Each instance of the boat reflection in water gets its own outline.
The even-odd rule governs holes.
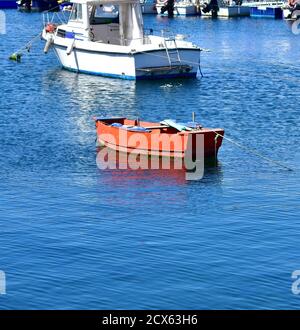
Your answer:
[[[206,181],[208,176],[217,174],[218,180],[219,182],[221,171],[221,164],[218,162],[211,162],[205,161],[204,173],[199,177],[195,176],[193,180],[193,173],[197,173],[195,170],[187,171],[183,163],[178,159],[170,157],[150,157],[146,155],[136,154],[130,154],[117,151],[107,147],[102,146],[97,148],[96,153],[96,161],[98,169],[103,173],[108,173],[113,181],[115,179],[120,179],[128,181],[141,180],[156,180],[167,179],[182,184],[189,181],[198,181],[202,180]]]
[[[79,74],[75,74],[68,71],[58,68],[48,71],[43,80],[43,93],[52,98],[53,89],[58,90],[64,95],[64,104],[70,104],[73,106],[69,109],[73,110],[75,104],[83,112],[88,114],[87,122],[91,123],[91,115],[95,114],[95,111],[101,109],[101,113],[105,115],[119,115],[123,114],[136,115],[135,109],[136,87],[135,81],[126,80],[112,79],[89,75]]]
[[[145,155],[131,155],[123,152],[119,152],[106,147],[97,147],[97,154],[96,163],[100,171],[108,172],[113,178],[122,178],[128,180],[133,180],[140,179],[151,180],[154,178],[166,178],[174,180],[179,183],[183,183],[186,182],[185,176],[186,172],[183,168],[177,169],[173,158],[168,159],[159,157],[154,160]],[[156,166],[152,166],[154,162]],[[104,153],[106,157],[103,157]]]

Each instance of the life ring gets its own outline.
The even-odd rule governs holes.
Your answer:
[[[57,27],[56,25],[52,23],[48,23],[45,28],[45,30],[47,33],[51,33],[56,32],[54,31],[58,28]]]

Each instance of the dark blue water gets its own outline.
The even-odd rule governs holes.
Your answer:
[[[259,19],[215,20],[195,18],[161,19],[145,17],[145,27],[167,28],[177,33],[190,35],[190,39],[212,52],[202,55],[203,80],[156,81],[138,83],[71,73],[61,70],[53,53],[44,56],[42,42],[35,43],[29,56],[24,56],[22,63],[9,62],[6,58],[41,30],[40,14],[26,15],[7,10],[8,35],[0,35],[0,110],[0,269],[6,273],[7,295],[0,295],[0,309],[106,309],[161,308],[165,309],[300,308],[300,296],[293,295],[291,273],[300,267],[300,215],[299,200],[300,176],[299,111],[300,49],[299,36],[294,36],[287,22]],[[207,171],[202,181],[188,183],[180,171],[102,171],[97,168],[93,115],[123,115],[153,120],[171,117],[181,120],[190,119],[192,111],[196,111],[198,120],[204,125],[225,128],[227,136],[293,168],[290,172],[268,163],[225,141],[220,151],[218,167]]]

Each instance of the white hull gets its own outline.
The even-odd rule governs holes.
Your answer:
[[[230,6],[226,7],[223,7],[219,8],[218,16],[223,17],[235,17],[250,16],[250,9],[249,7],[235,6]]]
[[[185,5],[175,4],[173,14],[177,16],[189,16],[201,14],[197,11],[197,7],[194,5]],[[156,4],[157,12],[159,15],[161,12],[161,8],[164,6],[161,4]],[[168,13],[166,12],[162,15],[168,15]]]
[[[240,6],[230,6],[226,7],[220,7],[217,16],[220,17],[241,17],[250,16],[250,8],[245,6],[246,7]],[[205,13],[202,11],[201,10],[201,15],[205,17],[209,17],[213,14],[211,12],[207,13]]]
[[[196,77],[199,65],[200,53],[200,49],[178,49],[180,55],[181,63],[178,63],[170,65],[165,49],[152,50],[128,53],[122,52],[94,51],[75,46],[69,56],[67,53],[67,45],[57,44],[54,43],[53,47],[58,58],[61,64],[64,68],[72,71],[97,75],[127,79],[153,79],[173,77]]]

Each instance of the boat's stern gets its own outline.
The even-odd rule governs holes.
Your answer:
[[[223,138],[225,133],[224,129],[218,128],[201,128],[194,130],[180,133],[185,137],[184,142],[185,140],[185,153],[188,154],[188,149],[192,154],[193,159],[197,159],[199,150],[202,152],[203,149],[203,155],[204,159],[207,163],[216,161],[218,157],[218,153],[223,141]]]
[[[196,78],[200,64],[200,55],[201,49],[197,46],[189,42],[183,40],[179,40],[175,38],[167,38],[152,36],[151,35],[149,44],[145,44],[135,50],[134,54],[135,62],[136,80],[145,79],[176,78]]]

